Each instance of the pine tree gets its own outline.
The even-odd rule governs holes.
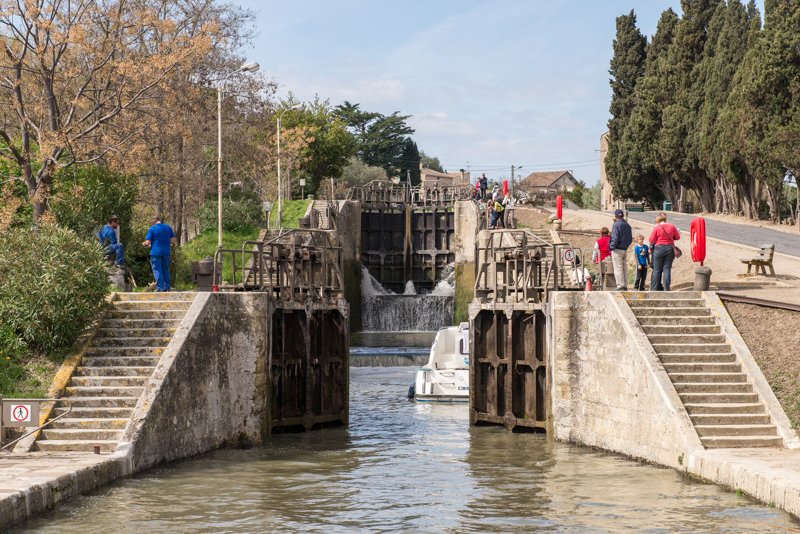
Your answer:
[[[613,56],[611,60],[609,73],[612,96],[610,107],[611,118],[608,123],[609,135],[609,149],[605,159],[606,170],[615,195],[619,198],[630,198],[630,190],[626,185],[630,180],[628,160],[631,148],[624,143],[623,134],[627,123],[635,106],[633,97],[636,85],[644,72],[646,40],[636,25],[636,16],[633,10],[628,14],[616,18],[616,37],[613,44]]]

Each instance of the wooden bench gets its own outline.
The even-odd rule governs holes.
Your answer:
[[[740,262],[747,264],[747,274],[750,275],[752,267],[756,267],[756,275],[759,271],[765,276],[767,276],[767,268],[769,268],[770,276],[775,276],[773,264],[774,248],[775,248],[774,244],[767,244],[760,247],[758,254],[756,257],[749,259],[741,259]]]

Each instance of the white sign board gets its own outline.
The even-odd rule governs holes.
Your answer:
[[[27,404],[12,404],[9,409],[10,416],[12,421],[17,423],[30,422],[32,410],[31,409],[31,405]]]
[[[563,250],[562,256],[565,264],[571,264],[575,259],[575,254],[574,250],[570,248],[567,248]]]

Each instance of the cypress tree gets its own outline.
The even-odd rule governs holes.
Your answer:
[[[703,84],[697,82],[699,68],[705,48],[708,26],[720,0],[682,0],[683,15],[676,26],[673,40],[667,52],[666,75],[665,79],[667,92],[671,97],[664,109],[662,117],[662,127],[658,141],[658,166],[660,170],[673,176],[680,184],[695,190],[702,208],[707,211],[714,211],[713,185],[700,165],[692,146],[691,133],[696,126],[703,97]]]
[[[674,201],[672,183],[669,175],[660,173],[656,166],[657,159],[656,144],[661,126],[663,103],[668,97],[665,86],[665,70],[666,52],[672,41],[678,17],[672,9],[667,9],[661,14],[655,34],[647,47],[644,74],[635,89],[634,98],[636,105],[623,133],[623,144],[628,147],[627,172],[623,174],[617,184],[624,198],[648,200],[656,203],[666,197]]]
[[[406,181],[410,175],[410,184],[415,186],[420,184],[420,165],[421,157],[416,143],[408,136],[404,142],[400,160],[400,177],[401,181]]]
[[[635,11],[631,10],[629,14],[620,16],[616,20],[616,37],[613,43],[613,54],[609,70],[612,95],[610,107],[611,118],[608,123],[609,135],[609,148],[605,160],[606,171],[615,196],[619,198],[631,198],[631,192],[628,187],[630,167],[628,163],[632,147],[626,146],[623,140],[623,134],[635,105],[633,97],[637,83],[644,73],[646,38],[637,27]]]

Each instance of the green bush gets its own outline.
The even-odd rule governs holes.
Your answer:
[[[223,231],[245,231],[263,227],[264,215],[262,207],[256,196],[248,193],[238,193],[234,196],[224,197],[222,202],[223,214]],[[207,201],[201,205],[197,213],[201,233],[209,231],[216,231],[218,227],[217,218],[217,200],[213,199]]]
[[[191,287],[191,262],[208,257],[213,257],[217,249],[217,231],[202,233],[182,246],[177,248],[172,259],[172,265],[174,272],[172,281],[174,286],[187,289]],[[251,230],[223,232],[223,249],[241,250],[244,241],[256,240],[259,235],[259,229],[249,229]],[[222,279],[229,282],[233,281],[231,258],[229,254],[223,257]],[[241,282],[241,276],[237,271],[237,282]],[[237,263],[241,257],[237,255]]]
[[[128,248],[133,234],[132,221],[132,210],[137,198],[137,186],[135,177],[116,173],[100,166],[71,166],[60,172],[55,181],[57,188],[51,201],[52,210],[59,225],[72,229],[80,236],[89,239],[96,238],[96,234],[111,215],[116,215],[120,222],[120,235],[122,243]]]
[[[47,224],[32,228],[16,228],[8,231],[0,241],[0,315],[4,327],[0,331],[0,349],[6,355],[19,355],[25,350],[50,352],[70,348],[87,325],[95,318],[105,305],[104,299],[109,289],[109,281],[100,246],[95,242],[80,237],[71,230]]]

